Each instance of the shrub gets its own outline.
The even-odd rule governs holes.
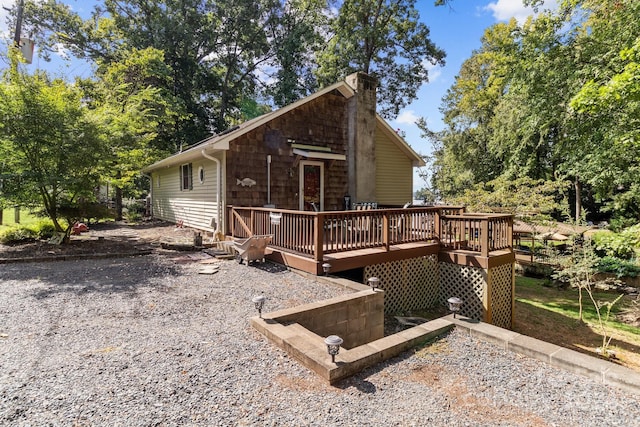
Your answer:
[[[21,242],[29,240],[34,240],[37,238],[37,234],[31,228],[23,226],[18,226],[14,227],[9,227],[3,230],[0,230],[0,243],[4,244],[8,244]]]
[[[55,229],[53,222],[49,219],[42,219],[37,222],[29,227],[35,234],[39,239],[47,239],[53,236]]]
[[[615,232],[620,232],[627,228],[632,226],[637,223],[637,219],[633,218],[619,217],[615,217],[610,220],[609,229]]]
[[[606,256],[599,260],[596,267],[599,272],[614,273],[618,278],[625,277],[637,277],[640,273],[640,265],[638,265],[632,261],[619,259],[614,257]]]
[[[129,199],[122,201],[125,208],[123,214],[128,223],[134,223],[138,222],[143,219],[146,211],[145,202],[144,200]]]
[[[629,259],[633,257],[635,253],[635,248],[640,245],[640,226],[638,225],[626,229],[619,233],[609,232],[605,231],[595,233],[593,236],[596,252],[602,256],[607,256],[625,259]]]
[[[41,219],[36,222],[29,225],[16,225],[0,231],[0,243],[7,244],[17,243],[31,240],[42,239],[48,239],[53,236],[55,229],[53,222],[49,219]]]
[[[138,222],[142,220],[142,216],[138,211],[129,209],[124,212],[124,216],[127,222],[130,223],[134,223]]]
[[[65,218],[68,221],[72,223],[76,221],[81,221],[86,220],[90,222],[92,220],[98,221],[102,219],[113,218],[115,213],[103,204],[95,202],[81,202],[83,203],[72,204],[61,206],[58,210],[60,216]]]

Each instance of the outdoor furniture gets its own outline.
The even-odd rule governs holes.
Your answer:
[[[356,210],[365,210],[378,209],[378,205],[377,202],[360,202],[356,203],[353,203],[353,209]]]
[[[370,231],[371,227],[371,217],[367,217],[363,218],[358,217],[353,219],[347,220],[345,227],[352,236],[358,241],[365,237]],[[360,211],[368,211],[373,210],[377,208],[377,204],[373,202],[366,202],[362,203],[358,203],[354,204],[355,210]]]
[[[247,263],[248,266],[251,261],[262,260],[264,263],[266,249],[268,245],[273,237],[273,235],[255,235],[245,239],[239,239],[234,241],[234,247],[238,254],[238,262],[241,264],[244,259]]]
[[[404,214],[402,214],[392,219],[390,223],[389,228],[391,233],[393,237],[399,240],[404,233],[404,229],[411,226],[410,221],[410,217]],[[411,206],[411,202],[408,202],[403,205],[402,209],[406,209]]]

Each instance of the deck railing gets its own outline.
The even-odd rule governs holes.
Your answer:
[[[487,215],[465,214],[462,207],[420,207],[388,209],[313,212],[252,207],[230,207],[228,212],[229,230],[233,238],[245,238],[252,235],[267,234],[273,235],[270,245],[275,248],[308,256],[320,261],[325,254],[373,248],[384,248],[388,251],[391,245],[428,241],[440,242],[444,248],[465,249],[487,256],[490,251],[511,248],[511,234],[513,218],[509,215]]]
[[[441,227],[440,241],[444,248],[466,250],[479,253],[483,256],[488,256],[490,252],[508,249],[512,249],[513,241],[512,233],[513,229],[513,216],[508,214],[471,214],[467,213],[462,215],[440,215]]]

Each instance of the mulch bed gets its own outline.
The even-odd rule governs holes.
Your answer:
[[[70,242],[66,244],[50,244],[47,240],[29,241],[6,245],[0,244],[0,263],[41,260],[56,260],[80,258],[84,258],[147,254],[161,247],[162,243],[179,244],[188,244],[193,241],[194,230],[186,228],[178,228],[173,224],[161,221],[152,221],[145,223],[132,225],[124,223],[109,222],[91,225],[89,232],[71,236]]]

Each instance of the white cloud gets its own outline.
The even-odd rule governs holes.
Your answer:
[[[485,10],[491,11],[494,17],[498,21],[507,21],[514,17],[521,25],[527,18],[527,17],[534,14],[533,8],[523,6],[522,0],[496,0],[498,1],[489,3],[485,8]],[[557,6],[557,0],[546,0],[539,10],[548,9],[554,10]]]
[[[442,69],[440,65],[435,65],[428,61],[424,61],[424,65],[428,72],[429,83],[432,83],[436,81],[442,74]]]
[[[403,110],[394,121],[398,124],[407,124],[412,125],[416,123],[416,121],[420,118],[416,114],[414,110]]]
[[[436,68],[432,68],[434,69],[430,70],[428,75],[429,79],[429,83],[433,83],[434,82],[442,75],[442,71],[440,67],[439,66]]]

